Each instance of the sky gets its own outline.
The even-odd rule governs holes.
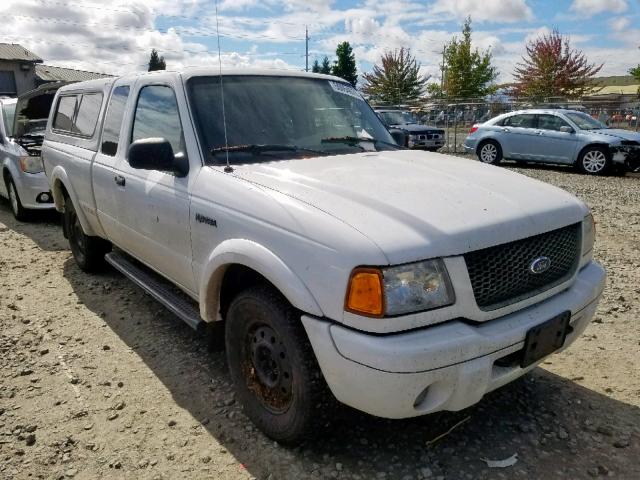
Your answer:
[[[592,63],[605,63],[600,75],[623,75],[640,61],[640,0],[280,0],[218,0],[218,17],[215,0],[115,0],[110,2],[93,0],[1,0],[0,11],[3,26],[0,32],[0,42],[21,44],[43,58],[47,64],[114,74],[146,69],[151,48],[156,48],[165,58],[169,69],[203,65],[218,67],[218,22],[222,66],[305,69],[305,27],[309,33],[309,65],[326,55],[332,60],[337,43],[348,40],[354,49],[359,73],[368,72],[385,51],[409,46],[421,65],[422,73],[433,81],[439,81],[442,46],[459,32],[466,15],[472,17],[473,41],[478,48],[491,50],[500,73],[499,82],[509,82],[514,67],[525,52],[526,42],[555,28],[570,37],[573,46],[584,51]]]

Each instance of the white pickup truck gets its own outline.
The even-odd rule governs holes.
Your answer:
[[[443,410],[459,410],[478,402],[484,394],[523,375],[550,354],[569,346],[584,330],[594,314],[605,281],[605,270],[593,260],[594,222],[586,206],[568,193],[518,174],[478,162],[438,154],[400,149],[360,93],[339,78],[298,72],[196,69],[177,72],[155,72],[75,84],[59,89],[49,118],[42,155],[57,209],[64,213],[64,231],[79,267],[90,272],[106,260],[194,328],[209,331],[224,344],[237,396],[251,419],[271,438],[291,444],[305,437],[318,420],[318,405],[329,391],[342,403],[383,418],[405,418]]]

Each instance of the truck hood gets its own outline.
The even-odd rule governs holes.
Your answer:
[[[612,137],[621,139],[626,140],[636,141],[640,142],[640,133],[621,129],[603,129],[599,130],[587,131],[588,134],[593,135],[593,134],[605,137]]]
[[[520,174],[478,162],[430,152],[401,151],[383,151],[272,162],[240,166],[235,169],[235,174],[249,182],[281,193],[322,210],[362,233],[377,245],[386,256],[391,265],[433,257],[457,255],[545,232],[581,221],[587,211],[583,203],[564,191]]]
[[[433,130],[437,128],[425,125],[417,124],[398,124],[396,125],[391,125],[391,127],[403,130],[407,132],[412,133],[424,132],[428,130]]]

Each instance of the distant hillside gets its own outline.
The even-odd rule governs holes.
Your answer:
[[[639,82],[634,77],[629,75],[623,76],[616,76],[598,77],[594,78],[592,82],[594,85],[605,86],[621,86],[638,85]]]

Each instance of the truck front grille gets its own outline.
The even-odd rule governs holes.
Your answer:
[[[480,309],[486,311],[494,310],[539,294],[568,280],[575,272],[579,263],[581,247],[581,223],[524,239],[468,253],[464,255],[476,302]],[[547,264],[547,269],[538,273],[532,272],[532,264],[543,257],[547,257],[541,262]]]

